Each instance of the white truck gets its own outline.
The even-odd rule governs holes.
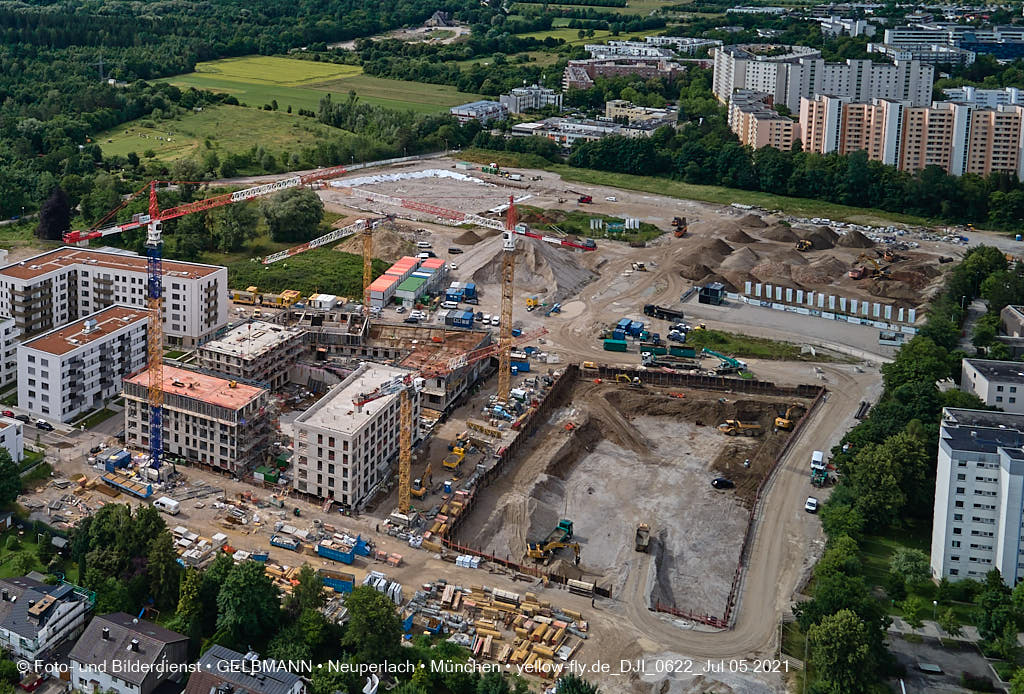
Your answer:
[[[159,498],[153,502],[154,507],[161,511],[170,515],[177,515],[180,511],[180,502],[165,496]]]

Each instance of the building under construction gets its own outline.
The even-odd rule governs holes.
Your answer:
[[[301,356],[304,351],[304,331],[298,327],[287,327],[262,321],[251,321],[235,328],[220,338],[202,345],[198,351],[199,364],[204,368],[230,377],[263,383],[272,390],[278,390],[288,382],[289,369]]]

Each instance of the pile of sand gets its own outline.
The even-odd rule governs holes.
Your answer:
[[[462,245],[472,245],[477,243],[483,239],[472,230],[468,230],[454,239],[454,243]]]
[[[547,243],[517,244],[515,267],[515,280],[518,287],[530,287],[531,293],[542,294],[548,301],[561,302],[579,292],[582,287],[597,278],[597,274],[581,265],[574,254],[568,253]],[[496,246],[496,255],[472,275],[472,280],[478,284],[497,284],[501,283],[502,261],[500,246]]]
[[[715,273],[711,273],[704,278],[700,284],[702,285],[714,282],[718,282],[722,283],[727,291],[732,292],[736,292],[743,287],[743,284],[736,285],[725,276]]]
[[[900,270],[891,272],[891,277],[896,280],[905,284],[911,288],[917,290],[925,289],[930,283],[930,279],[922,273],[909,270]]]
[[[877,280],[871,279],[861,284],[871,295],[891,299],[904,300],[911,303],[909,305],[917,305],[921,298],[920,292],[902,282],[895,280]]]
[[[941,274],[941,270],[936,265],[931,262],[924,262],[906,266],[904,269],[910,271],[916,272],[921,274],[928,278],[935,278]]]
[[[679,268],[679,275],[686,279],[699,282],[711,272],[710,268],[702,264],[693,264],[691,265],[684,265]]]
[[[394,225],[387,224],[379,226],[373,230],[373,257],[392,263],[404,256],[415,255],[418,251],[415,243],[402,234]],[[335,246],[335,250],[362,256],[363,250],[363,240],[360,234],[355,234]]]
[[[760,257],[753,251],[749,248],[741,248],[722,261],[720,265],[723,270],[740,271],[749,271],[760,262]]]
[[[720,239],[706,241],[693,248],[686,249],[685,258],[690,264],[700,264],[712,267],[719,265],[726,257],[733,253],[733,248]]]
[[[760,216],[752,214],[748,214],[739,220],[740,225],[750,228],[763,228],[768,226]]]
[[[789,264],[767,260],[760,263],[751,269],[750,274],[762,282],[768,283],[787,282],[792,279],[791,268]]]
[[[797,241],[798,237],[790,228],[784,225],[778,224],[764,230],[760,234],[761,238],[772,241],[789,242],[793,242]]]
[[[871,248],[875,246],[874,242],[859,231],[852,230],[840,236],[836,242],[837,245],[850,248]]]
[[[729,241],[735,243],[743,244],[754,243],[756,240],[741,229],[738,229],[724,237]]]
[[[837,234],[827,227],[820,226],[813,230],[809,231],[802,231],[800,237],[811,242],[813,250],[824,250],[834,248],[838,238]]]
[[[801,267],[793,268],[791,278],[802,285],[827,285],[842,277],[850,269],[844,262],[833,256],[829,255],[819,259],[812,263]]]

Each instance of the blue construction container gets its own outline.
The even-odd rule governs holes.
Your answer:
[[[105,471],[110,472],[114,472],[119,469],[129,466],[131,459],[131,453],[124,449],[115,449],[101,454],[104,465]]]
[[[295,538],[284,535],[275,535],[270,538],[270,544],[276,547],[288,549],[294,551],[299,551],[300,547],[300,542]]]
[[[528,361],[511,361],[511,368],[516,370],[517,373],[521,373],[530,372],[530,365]]]
[[[475,283],[466,283],[464,287],[464,293],[467,298],[476,298],[476,287]]]
[[[319,569],[318,574],[324,586],[332,589],[338,593],[351,593],[355,584],[355,579],[354,575],[348,573],[335,571],[328,569]]]
[[[445,321],[449,324],[456,327],[471,328],[473,327],[474,315],[471,311],[454,311],[449,313],[448,319]]]
[[[351,564],[354,562],[355,548],[345,551],[336,548],[324,546],[322,543],[316,545],[316,553],[320,556],[332,560],[341,562],[347,564]]]
[[[615,329],[612,334],[612,339],[618,341],[625,340],[626,334],[625,330],[619,329]]]
[[[448,301],[461,302],[464,294],[462,289],[453,289],[449,288],[446,292],[446,300]]]
[[[617,329],[625,331],[628,330],[632,322],[631,319],[626,318],[622,318],[617,324]]]
[[[639,321],[631,321],[628,331],[631,336],[635,337],[639,337],[644,330],[644,323]]]
[[[358,535],[354,549],[355,554],[362,556],[369,556],[371,553],[371,548],[368,542],[362,539],[360,534]]]

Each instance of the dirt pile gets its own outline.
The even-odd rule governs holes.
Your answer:
[[[715,267],[722,263],[723,259],[732,254],[734,249],[726,243],[720,239],[715,239],[706,241],[695,247],[684,250],[683,256],[687,263],[695,265],[699,264],[711,267]]]
[[[724,237],[729,241],[734,243],[745,244],[754,243],[756,240],[741,229],[739,229]]]
[[[842,277],[849,269],[845,263],[834,256],[829,255],[818,259],[805,266],[793,268],[792,273],[792,279],[802,285],[827,285]]]
[[[408,238],[397,228],[391,225],[383,225],[373,230],[373,257],[392,263],[404,256],[417,254],[417,248],[414,242]],[[335,250],[359,255],[363,254],[363,241],[361,235],[357,234],[344,240],[336,246]]]
[[[578,293],[582,287],[597,278],[597,274],[581,265],[574,254],[569,254],[546,243],[531,243],[517,245],[516,256],[515,280],[518,287],[528,288],[530,292],[542,295],[551,301],[560,302]],[[471,279],[478,284],[497,284],[501,282],[502,262],[501,252],[497,252],[495,256],[473,274]]]
[[[700,264],[696,264],[694,265],[684,265],[679,268],[679,273],[683,278],[694,281],[699,282],[712,272],[706,265]]]
[[[874,242],[859,231],[855,230],[851,230],[838,238],[836,242],[837,246],[852,248],[871,248],[875,246]]]
[[[739,220],[739,223],[743,226],[749,228],[764,228],[768,226],[767,224],[759,215],[749,214]]]
[[[813,250],[826,250],[835,247],[838,235],[827,227],[821,226],[813,230],[809,231],[803,231],[800,235],[801,238],[811,242]]]
[[[767,260],[760,263],[751,269],[750,274],[761,282],[775,283],[780,282],[786,282],[792,280],[791,267],[789,264]]]
[[[483,239],[479,235],[472,230],[468,230],[454,239],[454,243],[462,245],[472,245],[481,241]]]
[[[797,241],[798,237],[787,225],[776,224],[758,233],[762,238],[767,240],[785,242],[793,242]]]
[[[749,271],[760,262],[760,257],[752,250],[748,248],[742,248],[733,253],[720,264],[721,270],[738,271]]]
[[[899,270],[891,273],[892,279],[903,283],[913,289],[919,290],[927,287],[931,280],[922,273],[909,270]]]

